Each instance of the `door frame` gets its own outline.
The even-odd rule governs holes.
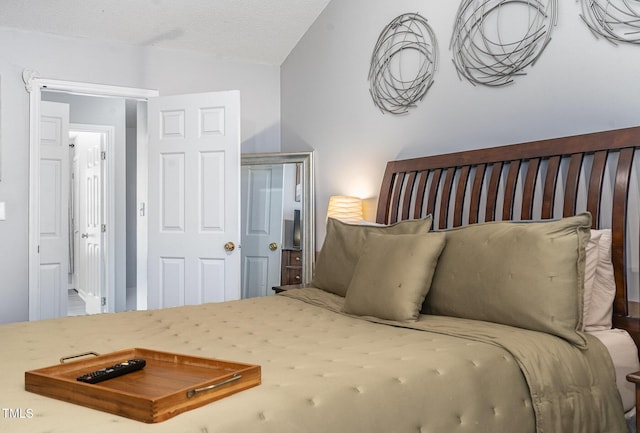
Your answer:
[[[39,187],[40,177],[40,166],[39,162],[40,154],[39,144],[40,140],[40,107],[42,90],[57,91],[80,94],[90,96],[101,96],[118,97],[145,101],[160,94],[157,90],[135,88],[40,78],[38,73],[29,69],[25,69],[22,76],[26,90],[29,94],[29,150],[30,154],[29,169],[29,235],[28,274],[29,296],[29,321],[38,320],[40,307],[40,290],[39,269],[40,265],[39,250],[40,237],[39,232],[40,221],[39,216],[40,191]],[[147,173],[147,160],[137,160],[139,170],[142,163],[142,172]],[[146,282],[146,259],[143,266],[138,262],[138,274],[144,273]],[[138,203],[142,202],[147,203],[146,195],[137,197]],[[137,143],[146,151],[147,141]],[[146,252],[146,238],[143,245],[137,247]],[[141,179],[139,175],[137,181],[139,187],[141,182],[146,183],[146,179]],[[146,287],[137,289],[146,292]]]

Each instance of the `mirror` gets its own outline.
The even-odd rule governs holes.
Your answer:
[[[299,152],[297,153],[271,153],[241,154],[241,216],[242,298],[247,298],[274,294],[272,287],[289,284],[305,284],[311,282],[315,257],[313,152]]]

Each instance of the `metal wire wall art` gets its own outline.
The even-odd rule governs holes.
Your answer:
[[[511,84],[516,76],[525,75],[527,67],[533,66],[551,40],[552,28],[557,24],[558,0],[462,0],[456,16],[450,47],[453,54],[453,62],[462,80],[462,76],[474,85],[501,86]],[[518,36],[508,35],[506,30],[514,27],[518,25]]]
[[[369,73],[370,93],[375,104],[381,111],[399,115],[407,113],[409,108],[415,107],[417,102],[421,101],[434,82],[434,74],[437,68],[438,58],[438,50],[437,41],[434,33],[424,17],[416,13],[409,13],[398,16],[383,29],[373,51]]]
[[[596,37],[601,36],[615,44],[619,42],[635,44],[640,44],[640,0],[577,0],[581,2],[582,13],[580,16]]]

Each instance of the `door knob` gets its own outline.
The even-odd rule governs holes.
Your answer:
[[[87,233],[82,233],[81,236],[81,238],[88,238],[89,236],[89,234]]]
[[[278,246],[279,245],[275,242],[273,242],[269,244],[269,248],[272,252],[273,251],[277,250]]]
[[[227,242],[224,246],[225,251],[230,252],[234,251],[235,249],[235,244],[232,242]]]

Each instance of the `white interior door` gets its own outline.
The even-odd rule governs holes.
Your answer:
[[[246,166],[242,167],[242,233],[242,297],[247,298],[268,295],[271,291],[271,287],[280,285],[282,232],[283,224],[283,203],[284,165],[279,163],[274,165]]]
[[[68,134],[69,124],[69,105],[42,101],[41,106],[40,127],[39,220],[39,315],[40,319],[53,318],[66,316],[67,308],[69,273],[69,229],[68,224],[69,182],[70,168]]]
[[[78,158],[78,198],[76,202],[78,209],[78,231],[75,235],[77,239],[77,288],[86,305],[86,313],[91,314],[97,314],[102,312],[102,300],[105,296],[104,278],[105,266],[103,246],[105,241],[102,226],[104,224],[103,201],[104,145],[103,134],[95,132],[76,132],[75,137],[75,147]]]
[[[148,153],[149,157],[148,214],[148,305],[151,309],[236,299],[240,299],[240,253],[238,249],[240,238],[240,97],[238,91],[230,91],[150,98],[148,103],[149,137]]]

